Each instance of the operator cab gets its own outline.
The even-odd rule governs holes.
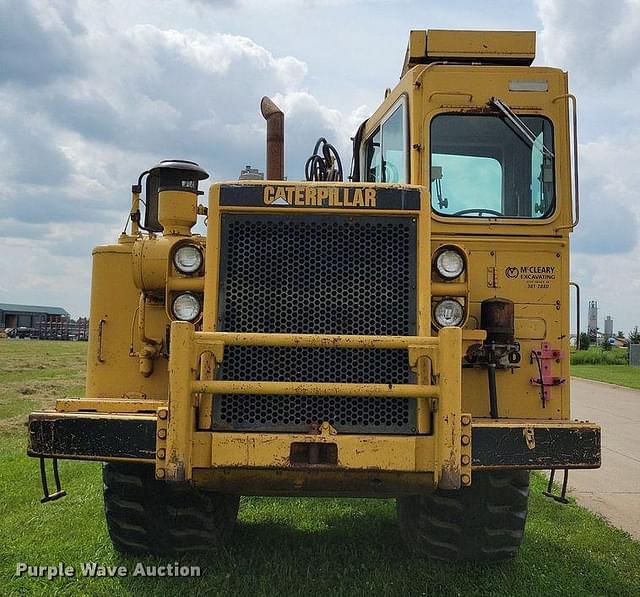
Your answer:
[[[566,102],[557,100],[566,98],[566,74],[557,69],[531,67],[535,52],[535,32],[412,31],[400,82],[393,91],[388,90],[381,106],[360,128],[354,139],[354,158],[351,181],[421,184],[430,187],[432,208],[435,218],[444,223],[453,217],[476,221],[491,220],[526,220],[547,221],[557,216],[556,161],[554,136],[557,140],[566,134]]]

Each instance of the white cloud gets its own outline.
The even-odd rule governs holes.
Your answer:
[[[538,11],[544,27],[540,35],[545,60],[550,63],[561,64],[584,84],[595,86],[627,82],[633,73],[638,71],[639,65],[637,58],[640,48],[640,3],[636,0],[612,0],[605,2],[598,0],[537,0]]]
[[[575,234],[575,247],[577,251],[592,254],[610,254],[625,253],[636,248],[638,241],[638,224],[640,220],[640,207],[637,200],[636,175],[640,168],[640,136],[631,136],[622,143],[606,138],[600,138],[580,146],[580,154],[582,174],[580,178],[582,217],[581,224]]]
[[[597,298],[623,328],[639,322],[636,307],[640,264],[635,172],[640,171],[640,119],[630,99],[637,95],[640,72],[640,1],[540,0],[522,5],[499,0],[489,6],[469,1],[450,6],[439,2],[368,2],[356,0],[313,0],[301,4],[292,0],[180,0],[128,2],[124,0],[0,0],[0,251],[0,301],[59,303],[78,315],[87,313],[91,244],[114,240],[126,217],[130,185],[144,169],[167,157],[198,160],[216,180],[234,178],[246,163],[264,168],[264,122],[258,111],[261,95],[271,95],[286,113],[286,175],[297,179],[317,137],[324,136],[338,148],[348,169],[351,135],[381,100],[384,88],[396,82],[408,30],[416,27],[538,29],[542,62],[569,69],[571,86],[579,98],[581,131],[582,223],[574,237],[573,272],[586,298]]]
[[[249,63],[264,71],[269,71],[282,83],[288,87],[299,85],[308,72],[304,63],[291,56],[276,58],[267,50],[246,37],[224,34],[205,35],[199,31],[191,29],[183,31],[169,30],[161,30],[151,25],[135,25],[128,34],[130,38],[140,51],[145,51],[156,59],[159,51],[166,50],[175,57],[179,58],[189,69],[194,68],[201,70],[205,74],[224,75],[229,73],[229,68],[236,67],[242,72],[243,63]]]
[[[616,328],[628,329],[640,322],[637,310],[640,282],[640,247],[639,243],[640,207],[637,190],[637,174],[640,170],[640,116],[629,104],[629,98],[637,96],[640,65],[637,59],[640,48],[640,2],[636,0],[614,0],[610,2],[591,0],[538,0],[536,4],[543,26],[540,38],[545,62],[568,69],[571,89],[578,97],[580,124],[581,223],[573,236],[572,276],[582,287],[584,300],[583,321],[586,321],[586,305],[588,300],[599,300],[602,314],[613,314]]]
[[[349,118],[344,116],[340,111],[324,106],[312,95],[306,91],[296,91],[288,93],[275,95],[273,99],[286,115],[287,121],[287,132],[288,146],[294,148],[296,154],[302,154],[306,158],[310,155],[317,138],[321,136],[328,138],[339,150],[342,155],[346,155],[350,152],[349,137],[354,132]],[[288,151],[290,155],[294,151]]]
[[[265,93],[282,102],[287,114],[288,176],[296,178],[318,135],[336,137],[346,151],[349,132],[340,113],[323,105],[305,88],[308,66],[294,55],[278,55],[247,37],[221,32],[204,33],[194,28],[164,28],[148,22],[113,25],[99,15],[101,9],[106,17],[110,7],[96,5],[97,14],[80,26],[74,3],[34,1],[21,3],[11,22],[18,30],[0,40],[0,57],[13,59],[16,67],[0,76],[0,145],[7,150],[0,166],[0,249],[3,254],[0,278],[12,281],[0,288],[0,298],[12,302],[40,302],[43,294],[56,298],[75,314],[86,314],[91,244],[114,241],[128,209],[128,188],[140,172],[166,157],[195,159],[211,172],[213,179],[235,178],[246,163],[262,165],[264,153],[264,122],[259,113],[259,100]],[[26,56],[32,48],[49,55],[45,61],[16,62],[16,42]],[[0,0],[3,16],[10,8]],[[25,246],[31,255],[24,259]]]

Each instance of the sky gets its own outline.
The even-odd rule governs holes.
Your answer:
[[[381,102],[385,89],[397,83],[410,29],[447,28],[537,30],[537,63],[569,70],[570,90],[579,97],[581,223],[572,238],[572,279],[581,285],[585,323],[587,300],[599,300],[600,316],[613,315],[615,330],[627,331],[640,323],[640,192],[640,113],[635,106],[640,88],[640,0],[494,0],[477,1],[329,0],[0,0],[0,302],[63,306],[75,316],[88,315],[92,246],[115,241],[124,224],[130,201],[130,187],[140,172],[166,158],[197,160],[215,180],[236,179],[246,163],[264,169],[264,121],[259,113],[259,98],[269,94],[286,113],[286,174],[297,180],[318,136],[325,136],[339,148],[345,162],[350,162],[350,135]]]

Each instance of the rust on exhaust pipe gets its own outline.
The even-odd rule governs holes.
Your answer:
[[[261,111],[263,116],[267,122],[266,145],[266,178],[269,180],[284,180],[284,114],[270,98],[265,96],[261,101]]]

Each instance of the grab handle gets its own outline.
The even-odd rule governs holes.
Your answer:
[[[97,359],[98,363],[104,363],[105,361],[102,355],[103,343],[103,338],[104,330],[103,332],[104,325],[107,321],[104,319],[100,319],[98,325],[98,336]]]
[[[580,350],[580,286],[574,282],[570,282],[570,286],[574,286],[576,290],[576,326],[577,324],[576,331],[576,350]]]
[[[557,230],[569,229],[573,229],[578,225],[580,216],[579,191],[578,156],[577,116],[577,98],[572,94],[563,94],[556,97],[551,101],[554,102],[566,98],[572,105],[572,125],[573,133],[572,137],[573,143],[573,175],[574,180],[573,185],[573,207],[574,205],[572,224],[558,227]]]

